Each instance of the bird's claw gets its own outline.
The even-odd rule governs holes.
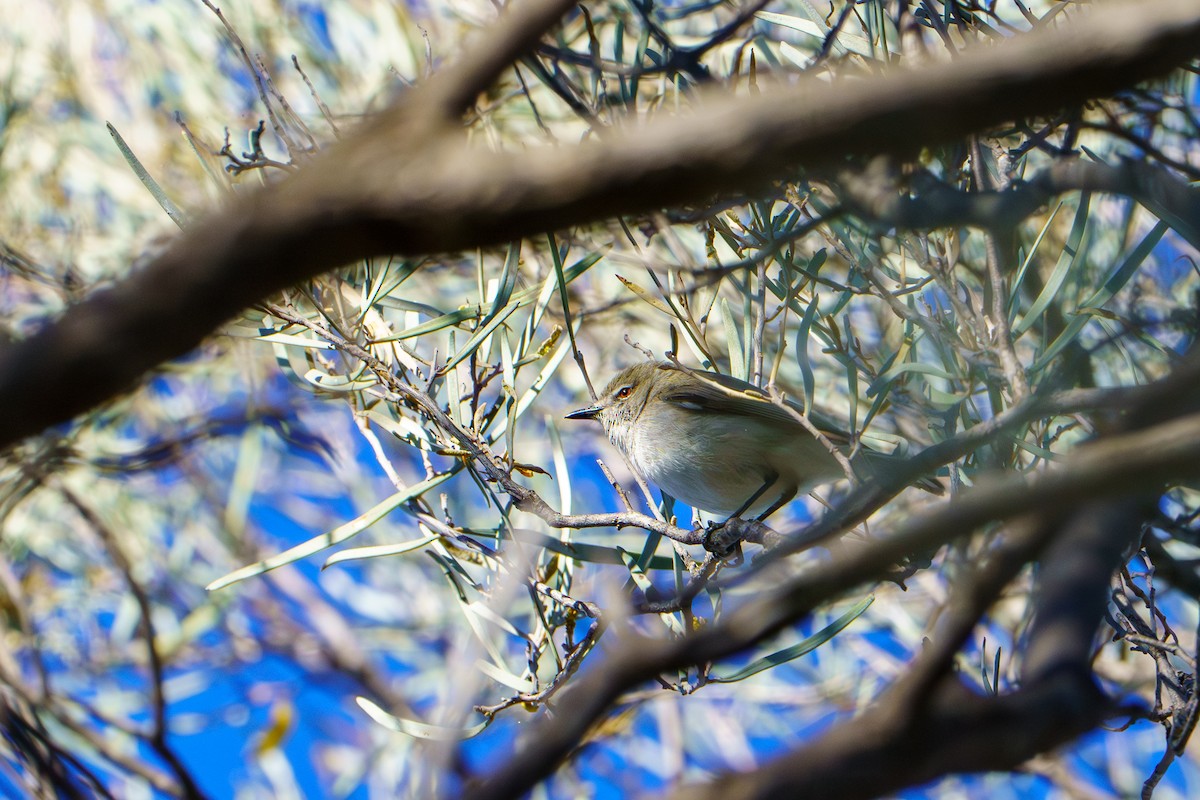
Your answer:
[[[734,567],[742,562],[741,537],[738,530],[738,526],[729,524],[732,520],[723,523],[707,523],[702,544],[706,551],[711,553],[723,561],[729,560]]]

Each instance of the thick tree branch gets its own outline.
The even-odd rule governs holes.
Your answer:
[[[883,227],[911,230],[967,226],[995,230],[1011,228],[1059,195],[1076,190],[1115,194],[1131,198],[1164,221],[1191,244],[1200,250],[1200,194],[1166,169],[1147,163],[1126,160],[1115,166],[1076,159],[1056,162],[1029,180],[1018,182],[1003,190],[965,192],[924,174],[911,181],[912,195],[901,191],[893,170],[881,159],[860,172],[843,170],[838,174],[841,199],[848,209]]]
[[[1034,756],[1082,734],[1117,710],[1092,681],[1090,666],[1094,638],[1108,599],[1108,577],[1124,563],[1124,554],[1140,534],[1139,522],[1153,509],[1152,494],[1148,503],[1136,499],[1088,504],[1049,533],[1038,525],[1021,533],[1012,551],[995,554],[997,561],[959,589],[968,597],[949,612],[956,622],[866,714],[841,724],[823,737],[752,772],[728,776],[703,786],[687,787],[673,795],[677,800],[730,797],[767,799],[781,795],[848,800],[880,796],[951,773],[1012,769]],[[950,669],[951,657],[1006,582],[1024,564],[1027,556],[1049,540],[1051,544],[1041,560],[1037,611],[1019,691],[1001,696],[982,696],[966,688]],[[1042,516],[1058,516],[1050,508]],[[869,763],[869,770],[854,768]]]
[[[190,349],[244,307],[286,286],[364,256],[452,251],[501,242],[534,233],[762,186],[789,165],[829,166],[854,153],[907,154],[1007,120],[1042,113],[1114,92],[1180,65],[1200,52],[1200,0],[1109,4],[1057,29],[1045,28],[964,53],[947,64],[829,86],[811,81],[745,98],[706,97],[693,113],[659,120],[576,146],[522,153],[490,153],[473,148],[438,122],[462,108],[502,63],[529,46],[567,3],[555,0],[525,11],[510,9],[513,25],[499,25],[469,65],[444,71],[446,84],[422,90],[329,148],[295,173],[189,228],[162,257],[112,288],[98,292],[28,339],[0,352],[0,447],[8,446],[125,391],[147,370]]]
[[[833,730],[812,745],[778,759],[750,774],[727,776],[704,786],[686,787],[671,796],[675,800],[796,797],[847,800],[877,797],[951,773],[1008,770],[1093,728],[1117,711],[1090,680],[1070,676],[1034,684],[1011,694],[995,697],[982,697],[962,685],[956,675],[946,675],[926,697],[921,712],[898,719],[889,718],[892,706],[881,706]]]

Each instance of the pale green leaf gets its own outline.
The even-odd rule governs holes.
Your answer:
[[[474,726],[463,728],[454,728],[432,725],[402,718],[392,715],[370,700],[361,696],[356,698],[356,702],[372,720],[390,730],[416,738],[437,741],[457,741],[472,738],[488,727],[490,719]]]
[[[318,536],[312,538],[281,553],[234,571],[212,582],[206,587],[208,591],[215,591],[285,565],[290,564],[345,541],[362,532],[408,501],[439,485],[453,475],[455,469],[419,483],[394,494],[354,519]]]
[[[728,683],[740,681],[766,670],[791,661],[812,651],[829,641],[863,613],[874,601],[874,596],[868,596],[854,605],[851,609],[817,633],[792,646],[755,660],[743,668],[727,676],[722,677],[710,676],[711,682]]]

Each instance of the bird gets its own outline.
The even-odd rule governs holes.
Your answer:
[[[830,444],[843,449],[852,445],[852,437],[827,416],[811,411],[806,416],[827,441],[820,441],[794,414],[802,410],[790,401],[786,407],[772,401],[767,392],[742,380],[713,372],[690,370],[671,362],[647,361],[624,368],[607,385],[593,405],[567,413],[565,418],[599,420],[611,442],[626,456],[635,471],[668,494],[695,509],[730,518],[752,516],[761,521],[792,500],[799,491],[847,476],[840,460],[830,451]],[[867,478],[902,462],[899,457],[860,446],[849,462],[858,477]],[[917,484],[939,495],[943,486],[929,476]]]

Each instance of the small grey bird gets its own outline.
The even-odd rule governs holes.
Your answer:
[[[567,419],[599,419],[608,436],[641,475],[689,506],[723,516],[755,516],[762,520],[791,500],[798,492],[845,476],[843,469],[830,450],[784,408],[772,402],[764,390],[729,376],[706,372],[689,373],[667,362],[640,362],[621,371],[609,383],[594,405],[566,414]],[[864,478],[899,462],[898,457],[860,447],[850,464]],[[823,415],[810,411],[807,418],[834,446],[847,447],[851,437]],[[940,495],[941,483],[926,477],[919,485]]]

